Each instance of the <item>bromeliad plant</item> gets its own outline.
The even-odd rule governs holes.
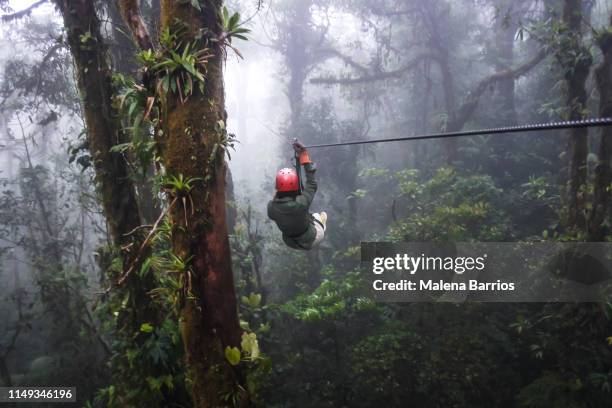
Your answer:
[[[250,29],[243,27],[243,23],[240,23],[240,15],[237,11],[230,16],[228,9],[223,7],[222,19],[223,29],[221,36],[217,40],[222,46],[223,51],[227,47],[231,48],[240,58],[243,58],[241,54],[232,44],[232,39],[235,38],[247,41],[249,40],[246,36],[250,31]]]
[[[157,272],[160,279],[160,286],[151,292],[154,298],[163,303],[171,306],[176,313],[184,306],[186,301],[190,301],[194,299],[192,292],[192,276],[191,264],[192,257],[184,259],[171,252],[168,248],[157,255],[151,257],[151,268]]]
[[[156,94],[166,95],[169,91],[178,95],[182,104],[192,95],[195,85],[202,92],[204,92],[206,68],[207,63],[214,55],[208,47],[199,47],[198,39],[188,42],[181,39],[186,31],[184,27],[178,25],[174,32],[168,28],[164,29],[160,36],[160,47],[159,51],[146,50],[139,53],[138,58],[145,68],[145,72],[151,73],[157,80]]]
[[[204,93],[207,63],[215,55],[211,48],[218,48],[225,58],[227,47],[231,48],[238,56],[242,57],[240,53],[231,43],[234,38],[247,40],[245,34],[251,31],[241,26],[239,13],[230,14],[225,6],[222,15],[222,33],[217,36],[206,35],[206,30],[199,31],[189,42],[185,24],[178,21],[170,28],[164,29],[160,34],[158,49],[143,50],[136,55],[143,68],[144,75],[142,84],[120,74],[114,74],[113,79],[114,86],[118,91],[115,101],[115,108],[120,112],[126,133],[131,135],[130,141],[113,146],[112,151],[120,153],[131,152],[136,162],[135,166],[139,168],[144,176],[150,164],[156,160],[153,132],[162,132],[160,116],[161,112],[159,101],[169,93],[177,94],[181,103],[185,103],[193,93],[196,86],[200,92]],[[220,135],[219,143],[225,147],[233,147],[233,135],[228,134],[223,123],[216,125],[216,130]],[[190,1],[194,7],[199,8],[199,1]]]
[[[166,28],[160,33],[160,47],[158,51],[148,50],[143,51],[138,54],[138,60],[143,64],[145,71],[153,75],[157,80],[156,93],[161,96],[171,92],[178,95],[182,104],[192,95],[195,85],[203,93],[205,85],[206,69],[208,61],[215,56],[212,49],[213,43],[217,43],[224,56],[226,47],[230,48],[241,58],[240,52],[231,44],[234,38],[247,40],[246,35],[250,30],[241,26],[239,13],[233,13],[231,17],[225,6],[223,10],[222,33],[218,36],[208,36],[204,30],[195,35],[192,41],[185,40],[187,31],[183,23],[177,22],[172,29]]]
[[[172,200],[168,208],[167,212],[169,212],[177,201],[180,200],[183,207],[185,226],[189,226],[188,221],[187,208],[188,202],[191,209],[191,215],[193,215],[195,211],[194,204],[191,195],[191,191],[194,187],[194,183],[202,180],[201,178],[193,177],[184,177],[182,173],[177,176],[171,176],[165,177],[162,183],[162,186],[165,192],[169,195]]]

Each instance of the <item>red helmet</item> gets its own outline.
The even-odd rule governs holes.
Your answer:
[[[294,168],[284,168],[279,170],[276,176],[276,190],[279,192],[290,192],[299,190],[299,181],[298,176]]]

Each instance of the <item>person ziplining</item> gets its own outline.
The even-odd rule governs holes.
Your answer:
[[[612,118],[592,118],[570,121],[532,124],[506,127],[430,134],[383,139],[356,140],[305,146],[296,140],[292,143],[296,154],[296,169],[284,168],[278,171],[276,178],[276,192],[274,197],[268,204],[268,215],[270,219],[274,220],[282,233],[283,241],[290,247],[296,249],[309,250],[320,244],[324,237],[326,228],[327,214],[323,212],[311,214],[309,209],[317,189],[317,184],[315,178],[316,167],[309,157],[308,148],[317,148],[379,143],[436,139],[482,135],[490,135],[516,133],[523,132],[588,127],[597,127],[612,126]],[[302,165],[305,169],[306,177],[306,187],[302,190],[300,174]]]
[[[319,213],[310,213],[309,210],[317,190],[317,184],[315,176],[316,166],[310,159],[307,149],[300,143],[296,141],[292,144],[297,156],[296,169],[284,168],[279,170],[276,176],[276,192],[273,199],[268,203],[267,211],[269,218],[274,221],[282,233],[282,237],[285,244],[294,249],[309,250],[319,245],[324,237],[326,228],[327,214],[323,211]],[[298,172],[301,171],[303,165],[306,176],[306,184],[302,191],[300,176]]]

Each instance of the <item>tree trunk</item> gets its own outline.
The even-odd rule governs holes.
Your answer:
[[[494,40],[495,48],[494,52],[495,60],[495,67],[497,72],[503,71],[514,65],[514,39],[518,24],[516,18],[511,15],[513,10],[511,5],[506,12],[508,15],[502,14],[497,16],[494,26]],[[499,103],[500,111],[498,116],[500,125],[505,126],[515,125],[517,122],[517,114],[515,104],[515,78],[510,77],[502,79],[497,83],[497,102]],[[519,0],[518,4],[520,7],[521,3]]]
[[[444,108],[446,116],[446,123],[442,130],[450,132],[458,130],[463,126],[458,124],[456,119],[457,109],[454,79],[451,69],[450,55],[447,40],[442,34],[440,25],[444,26],[447,21],[443,20],[437,8],[438,4],[435,2],[422,2],[421,5],[423,14],[429,34],[429,46],[434,52],[432,57],[438,66],[441,78],[441,84],[444,102]],[[446,162],[450,164],[457,159],[457,142],[455,138],[450,138],[443,141]]]
[[[229,167],[227,167],[226,182],[226,189],[227,227],[230,234],[234,234],[237,223],[238,217],[238,204],[235,197],[234,189],[233,176],[231,171]]]
[[[137,1],[133,0],[126,1],[116,1],[107,5],[107,9],[114,28],[113,32],[114,46],[110,49],[113,59],[115,70],[127,76],[137,77],[139,66],[136,61],[135,55],[138,50],[152,48],[153,44],[151,38],[146,30],[143,18],[139,12],[133,12],[139,10]],[[154,193],[153,178],[155,174],[154,164],[150,163],[146,169],[139,169],[132,172],[138,205],[142,219],[146,224],[153,224],[160,215],[161,211]],[[126,152],[128,160],[134,163],[138,162],[133,152]],[[120,131],[121,143],[129,143],[129,136]],[[132,38],[126,34],[133,32]]]
[[[294,5],[295,9],[291,14],[291,18],[288,20],[289,24],[287,28],[289,38],[285,49],[284,50],[286,64],[289,70],[289,81],[287,87],[287,94],[289,101],[291,113],[291,126],[295,126],[301,116],[304,105],[304,91],[303,86],[310,66],[312,62],[309,53],[309,40],[312,36],[312,30],[309,26],[311,23],[311,0],[298,0]]]
[[[575,120],[583,118],[586,107],[587,95],[585,88],[585,83],[588,76],[592,60],[589,51],[582,45],[582,17],[581,0],[565,0],[563,11],[563,21],[566,31],[563,35],[561,47],[557,54],[563,68],[567,87],[567,103],[569,111],[568,120]],[[585,186],[587,175],[586,161],[588,152],[587,128],[574,128],[569,130],[568,152],[570,161],[569,166],[568,205],[568,228],[577,230],[585,226],[584,212],[585,208]]]
[[[456,109],[457,111],[453,76],[450,68],[448,52],[441,44],[435,43],[439,54],[434,59],[437,63],[440,71],[445,111],[447,116],[445,129],[443,131],[451,132],[461,130],[463,124],[458,123]],[[457,143],[455,138],[448,138],[443,141],[445,150],[447,163],[451,163],[455,161],[457,157]]]
[[[187,295],[180,312],[180,324],[192,390],[194,406],[198,408],[228,406],[234,398],[242,407],[249,403],[241,373],[229,363],[224,354],[225,347],[240,347],[242,330],[239,325],[226,220],[226,203],[225,199],[226,175],[225,151],[222,146],[223,133],[218,124],[225,125],[224,95],[222,65],[224,52],[219,42],[209,42],[207,46],[214,55],[207,63],[205,88],[202,94],[196,86],[193,94],[184,103],[170,90],[163,99],[164,134],[157,139],[163,164],[168,177],[181,175],[186,179],[197,179],[185,199],[179,199],[170,214],[172,225],[172,245],[174,254],[184,260],[189,260],[184,282]],[[200,1],[201,11],[189,3],[177,0],[161,0],[161,28],[174,31],[178,20],[188,29],[182,36],[184,41],[193,41],[197,34],[204,32],[208,40],[221,37],[221,0]],[[203,48],[202,41],[198,41],[197,48]]]
[[[100,23],[93,0],[55,0],[64,20],[69,47],[73,57],[77,81],[87,133],[87,139],[111,242],[123,258],[124,269],[140,270],[139,261],[147,257],[125,248],[138,248],[134,234],[129,234],[142,223],[134,186],[129,176],[127,163],[120,153],[110,152],[111,147],[124,139],[117,114],[113,106],[113,92],[110,59],[100,29]],[[115,328],[118,339],[116,353],[124,353],[123,348],[141,345],[146,339],[146,334],[140,331],[141,324],[149,323],[156,327],[161,321],[160,309],[150,298],[149,292],[157,286],[155,277],[152,273],[141,278],[138,273],[130,273],[126,278],[122,286],[114,286],[110,296],[130,300],[120,310]],[[138,386],[132,382],[142,375],[139,364],[125,369],[118,367],[113,374],[119,400],[129,399],[129,391]],[[153,376],[165,374],[166,368],[159,365],[146,374]],[[100,267],[110,267],[109,263]]]
[[[67,38],[75,64],[77,83],[82,102],[82,107],[87,130],[88,141],[93,163],[112,242],[117,246],[126,242],[125,234],[140,225],[140,217],[133,184],[128,177],[127,165],[120,153],[111,153],[110,148],[120,140],[118,120],[111,104],[112,98],[111,70],[109,65],[107,52],[100,30],[100,23],[92,0],[55,0],[62,14],[67,32]]]
[[[610,218],[608,214],[609,210],[612,180],[611,158],[612,152],[612,129],[608,127],[602,127],[598,156],[598,163],[595,172],[593,207],[589,222],[589,241],[603,241],[607,233],[605,223]],[[595,71],[597,86],[600,96],[599,117],[612,117],[612,33],[609,28],[598,35],[597,42],[603,54],[603,61]],[[612,26],[612,14],[609,21]]]

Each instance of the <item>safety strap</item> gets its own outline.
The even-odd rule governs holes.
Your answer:
[[[300,195],[302,193],[303,189],[302,181],[302,177],[301,166],[298,153],[296,151],[295,156],[295,164],[296,172],[298,176],[298,181]]]

